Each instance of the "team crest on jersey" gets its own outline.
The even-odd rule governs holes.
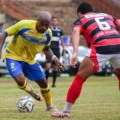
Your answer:
[[[60,36],[60,33],[57,33],[58,36]]]
[[[34,34],[35,33],[31,30],[29,30],[25,32],[26,35],[33,36]]]

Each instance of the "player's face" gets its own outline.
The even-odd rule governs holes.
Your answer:
[[[50,22],[48,21],[37,21],[36,28],[38,32],[43,33],[46,31],[47,31],[48,27],[49,29]]]
[[[52,20],[52,24],[53,26],[57,26],[58,25],[58,21],[57,18],[55,18]]]

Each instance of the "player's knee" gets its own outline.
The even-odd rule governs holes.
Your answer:
[[[48,72],[50,68],[48,67],[46,67],[46,69]]]
[[[46,88],[48,85],[48,81],[44,78],[41,80],[34,81],[41,87],[39,88]]]
[[[82,71],[78,71],[78,73],[82,78],[86,79],[91,75],[87,75],[89,74]]]
[[[15,77],[15,80],[19,86],[23,86],[25,82],[25,77],[24,77],[18,76],[20,77]]]

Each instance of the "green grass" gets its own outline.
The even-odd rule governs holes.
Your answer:
[[[120,120],[120,94],[118,88],[118,80],[114,77],[99,77],[91,76],[86,82],[83,87],[83,89],[81,95],[76,102],[73,107],[71,111],[71,119],[69,120]],[[20,113],[17,109],[16,107],[18,99],[22,96],[29,95],[23,91],[18,89],[15,83],[11,78],[0,78],[0,120],[52,120],[54,119],[50,117],[50,112],[45,111],[45,106],[44,102],[41,102],[35,101],[35,107],[33,112],[31,113]],[[57,87],[53,89],[54,88],[50,88],[53,94],[53,100],[57,107],[61,109],[62,110],[64,106],[67,91],[73,79],[73,77],[59,77],[57,81]],[[39,91],[38,87],[35,83],[31,82],[31,83],[35,89]],[[50,86],[51,84],[51,77],[50,79]],[[55,119],[53,120],[57,120],[59,119]]]

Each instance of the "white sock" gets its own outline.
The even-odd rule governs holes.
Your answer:
[[[53,108],[53,104],[46,104],[47,106],[47,108]]]
[[[73,104],[68,102],[66,102],[66,103],[63,110],[65,112],[70,112],[71,109]]]

